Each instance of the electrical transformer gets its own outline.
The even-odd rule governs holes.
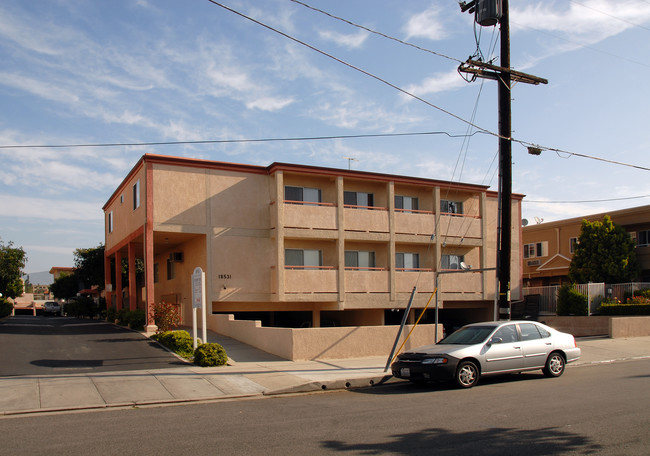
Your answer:
[[[502,15],[501,0],[476,0],[476,14],[475,19],[478,24],[482,26],[493,26],[498,23]]]

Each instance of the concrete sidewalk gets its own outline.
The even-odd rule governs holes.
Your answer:
[[[228,366],[205,368],[190,365],[166,369],[105,373],[11,377],[0,378],[0,416],[5,416],[73,410],[86,410],[116,407],[130,407],[231,399],[270,395],[361,387],[381,384],[391,381],[403,381],[391,378],[390,371],[384,372],[387,357],[295,362],[284,360],[229,338],[210,333],[207,340],[220,343],[226,350],[230,359]],[[638,359],[650,358],[650,336],[625,339],[590,338],[577,339],[582,352],[581,360],[569,365],[569,369],[579,366]]]

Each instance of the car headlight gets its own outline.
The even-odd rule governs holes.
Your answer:
[[[447,364],[449,360],[445,357],[434,357],[432,358],[427,358],[422,360],[422,364]]]

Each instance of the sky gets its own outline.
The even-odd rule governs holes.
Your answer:
[[[456,69],[469,57],[499,64],[499,27],[481,27],[452,0],[304,0],[226,0],[222,2],[155,0],[5,0],[0,7],[0,241],[24,248],[28,258],[25,273],[46,271],[55,266],[73,266],[73,250],[98,246],[104,242],[103,205],[143,154],[150,153],[266,166],[278,162],[341,168],[486,185],[497,191],[498,113],[496,80],[466,81]],[[531,224],[650,204],[650,128],[648,124],[650,85],[645,78],[650,66],[650,0],[510,0],[511,67],[549,80],[547,85],[514,84],[512,91],[513,192],[523,194],[523,215]],[[328,140],[228,142],[232,140],[333,137]],[[541,147],[539,156],[527,154],[527,144]],[[185,142],[171,145],[136,145],[153,142]],[[195,141],[227,141],[200,145]],[[79,147],[17,147],[28,146],[83,146]]]

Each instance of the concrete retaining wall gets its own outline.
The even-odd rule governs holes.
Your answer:
[[[611,338],[634,337],[650,336],[650,316],[640,316],[638,317],[612,317],[610,321],[609,330],[609,334]]]
[[[314,328],[284,328],[262,327],[260,321],[235,320],[233,315],[208,315],[208,329],[289,360],[340,359],[389,355],[399,330],[399,326],[365,326]],[[435,338],[435,325],[418,325],[403,348],[408,349],[433,343]],[[413,326],[405,326],[397,348],[399,348]],[[442,337],[443,327],[439,325],[438,338]]]
[[[540,317],[540,321],[560,331],[569,333],[577,337],[607,335],[612,338],[637,337],[650,336],[650,317],[642,316],[548,316],[544,317]]]

